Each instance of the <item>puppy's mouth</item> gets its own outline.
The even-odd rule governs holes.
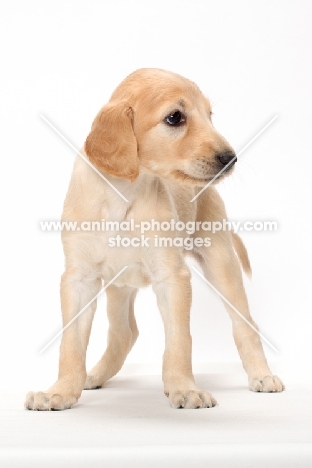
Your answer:
[[[181,170],[176,170],[175,172],[174,170],[174,175],[178,178],[183,180],[184,181],[189,181],[206,183],[210,181],[214,177],[208,176],[202,177],[198,177],[192,176],[188,174]]]
[[[178,179],[184,182],[193,183],[191,184],[201,186],[210,182],[215,183],[217,182],[224,177],[228,175],[232,171],[233,167],[233,165],[225,169],[215,173],[216,174],[209,174],[201,176],[200,175],[196,176],[188,174],[185,172],[181,170],[177,170],[173,173],[176,179]]]

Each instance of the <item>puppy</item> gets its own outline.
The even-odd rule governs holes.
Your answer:
[[[236,156],[230,145],[215,129],[211,120],[211,105],[194,83],[179,75],[159,69],[140,69],[128,76],[115,90],[108,104],[101,109],[94,121],[84,147],[84,154],[91,164],[77,156],[64,206],[62,221],[77,221],[77,230],[61,232],[67,268],[61,278],[61,304],[64,330],[61,343],[58,380],[46,392],[28,393],[25,407],[34,410],[61,410],[69,408],[77,402],[83,389],[93,389],[101,387],[120,370],[138,335],[134,313],[134,302],[138,289],[151,284],[156,295],[165,330],[165,349],[163,359],[163,374],[164,390],[173,408],[186,408],[213,407],[217,402],[210,393],[197,387],[192,373],[190,323],[191,289],[189,269],[185,262],[185,255],[190,255],[197,260],[205,276],[227,300],[225,304],[232,321],[234,339],[245,370],[248,376],[250,389],[259,392],[281,392],[284,388],[282,382],[269,369],[255,324],[250,315],[242,280],[240,262],[248,273],[250,269],[247,253],[241,239],[227,230],[210,233],[209,241],[201,223],[227,219],[224,205],[214,186],[210,185],[195,199],[200,190],[210,182],[218,181],[233,171]],[[109,325],[107,350],[87,376],[86,370],[86,351],[96,304],[94,298],[102,288],[102,280],[106,286]],[[104,221],[116,222],[112,231],[82,229],[85,224]],[[191,222],[199,228],[190,236],[177,227]],[[133,229],[126,232],[118,230],[118,224],[132,221]],[[151,220],[155,222],[142,239],[141,225]],[[172,226],[172,230],[160,231],[156,222],[163,226]],[[242,314],[247,323],[232,309],[229,302]]]

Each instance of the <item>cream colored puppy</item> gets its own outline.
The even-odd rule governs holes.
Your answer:
[[[89,160],[128,201],[124,201],[82,158],[77,157],[64,206],[62,220],[77,221],[79,227],[86,221],[134,221],[136,228],[130,232],[85,231],[63,232],[62,237],[66,262],[66,268],[61,280],[61,304],[64,327],[100,291],[103,279],[105,285],[126,266],[128,266],[107,289],[107,311],[109,320],[108,345],[104,355],[87,376],[86,369],[86,353],[92,321],[96,307],[96,300],[62,333],[58,381],[45,392],[28,393],[25,408],[36,410],[60,410],[69,408],[76,403],[83,389],[99,388],[121,368],[138,335],[134,312],[134,301],[138,288],[151,284],[156,295],[165,330],[165,348],[163,360],[164,390],[174,408],[213,407],[217,402],[210,393],[197,387],[192,372],[190,322],[191,293],[190,272],[185,262],[185,254],[192,255],[199,263],[205,276],[250,323],[256,326],[250,315],[243,285],[239,258],[245,270],[249,271],[248,255],[240,239],[226,230],[211,234],[207,243],[207,232],[200,229],[201,222],[226,220],[226,214],[222,200],[214,187],[210,186],[191,204],[191,199],[224,168],[224,172],[218,176],[218,180],[232,171],[236,158],[233,150],[227,142],[213,127],[209,102],[194,83],[176,74],[158,69],[141,69],[128,76],[116,89],[107,105],[101,109],[94,121],[84,149]],[[252,391],[279,392],[284,388],[279,378],[272,375],[267,363],[258,334],[225,303],[233,324],[234,339],[249,379],[249,386]],[[145,233],[145,239],[140,245],[125,247],[113,245],[117,236],[140,239],[140,224],[153,219],[162,222],[198,222],[199,229],[191,236],[184,232],[150,230]],[[186,244],[172,243],[178,235],[189,242],[189,236],[195,243],[190,251]],[[156,238],[166,238],[166,246],[160,247],[154,243]]]

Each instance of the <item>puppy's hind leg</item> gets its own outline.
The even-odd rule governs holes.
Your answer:
[[[127,287],[118,287],[111,285],[107,290],[107,312],[109,321],[108,340],[107,348],[101,359],[91,370],[88,374],[84,389],[92,389],[101,388],[105,382],[115,375],[121,368],[128,354],[135,342],[138,336],[138,330],[134,314],[134,300],[138,289]]]
[[[228,233],[223,233],[222,235],[216,236],[210,248],[205,251],[201,250],[201,255],[197,258],[201,266],[205,276],[225,299],[224,304],[232,321],[233,332],[234,340],[245,370],[248,376],[250,389],[257,392],[280,392],[284,390],[284,386],[280,379],[270,371],[263,349],[259,334],[257,332],[258,328],[250,314],[247,300],[243,284],[239,262],[231,246],[230,242],[222,242]]]
[[[201,265],[205,277],[216,289],[221,297],[232,321],[233,337],[244,368],[248,376],[249,388],[257,392],[280,392],[284,390],[284,386],[281,380],[271,372],[264,353],[257,326],[250,315],[248,303],[244,287],[240,263],[247,274],[251,272],[247,252],[240,238],[235,234],[226,230],[219,230],[211,234],[211,243],[209,247],[204,246],[194,249],[194,255]],[[205,193],[198,201],[198,221],[204,221],[209,220],[218,221],[221,227],[227,218],[224,206],[219,194],[210,186]],[[197,231],[197,236],[204,238],[207,231]]]

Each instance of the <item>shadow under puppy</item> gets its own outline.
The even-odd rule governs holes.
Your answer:
[[[228,143],[215,129],[212,123],[210,103],[195,84],[182,76],[159,69],[140,69],[128,76],[115,90],[108,104],[100,110],[94,121],[84,148],[84,155],[105,176],[106,182],[81,157],[77,156],[64,206],[62,221],[77,221],[76,231],[63,231],[62,236],[66,265],[61,281],[61,307],[64,327],[100,292],[103,280],[106,285],[126,266],[128,267],[106,288],[109,325],[107,349],[100,360],[87,376],[86,369],[86,351],[96,304],[96,299],[64,330],[61,343],[58,380],[46,392],[28,393],[25,404],[26,408],[34,410],[60,410],[69,408],[76,403],[83,389],[98,388],[119,371],[138,336],[138,331],[134,314],[134,303],[138,288],[151,284],[156,295],[165,330],[165,349],[163,359],[163,374],[164,390],[174,408],[204,408],[216,405],[216,401],[210,393],[197,387],[192,372],[190,322],[191,290],[190,271],[185,262],[185,255],[190,255],[197,260],[205,276],[232,305],[256,328],[250,314],[242,280],[241,263],[246,272],[250,271],[247,253],[241,239],[229,231],[210,233],[210,243],[206,243],[207,232],[200,227],[203,222],[222,222],[226,217],[224,205],[216,189],[210,184],[195,200],[190,202],[207,183],[224,177],[232,171],[236,160],[235,153]],[[285,389],[280,379],[272,374],[268,366],[258,334],[225,303],[232,322],[234,339],[244,367],[248,375],[250,389],[259,392],[279,392]],[[152,218],[160,223],[194,222],[198,228],[192,235],[174,229],[161,234],[154,228],[145,233],[145,240],[140,245],[124,247],[110,244],[117,236],[140,239],[140,225]],[[120,222],[134,220],[135,228],[130,232],[110,231],[87,231],[78,228],[85,222],[103,221]],[[191,249],[173,242],[177,236],[194,241]],[[172,241],[161,247],[154,240],[163,236]]]

